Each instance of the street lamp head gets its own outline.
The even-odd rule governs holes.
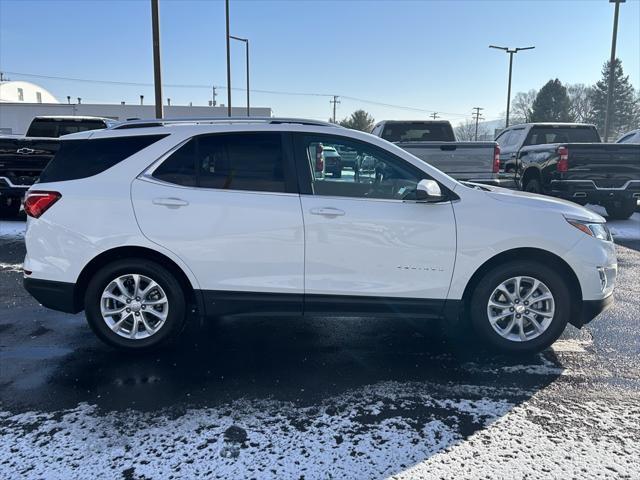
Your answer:
[[[528,50],[533,49],[536,47],[534,46],[530,46],[528,47],[518,47],[514,50],[517,52],[523,50]]]
[[[490,48],[498,49],[506,51],[509,49],[506,47],[497,46],[493,45],[489,45],[489,49]]]

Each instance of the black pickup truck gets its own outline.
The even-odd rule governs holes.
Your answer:
[[[58,137],[75,132],[105,128],[114,124],[113,120],[101,117],[59,116],[53,117],[48,116],[33,118],[25,136],[0,136],[0,213],[4,216],[12,216],[18,213],[26,190],[38,179],[39,175],[55,154],[59,145]]]
[[[583,205],[588,203],[601,205],[605,207],[610,218],[625,219],[632,215],[640,198],[640,145],[602,143],[595,126],[586,124],[564,123],[532,123],[512,126],[502,131],[496,138],[501,150],[501,165],[506,174],[512,174],[519,188],[526,191],[550,195],[570,200]]]

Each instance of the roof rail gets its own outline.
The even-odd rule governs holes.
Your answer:
[[[253,123],[276,124],[295,124],[302,125],[323,126],[340,127],[339,125],[328,122],[314,120],[294,118],[278,117],[206,117],[202,118],[188,118],[166,119],[133,120],[120,122],[109,129],[120,129],[143,128],[179,124],[238,124]]]

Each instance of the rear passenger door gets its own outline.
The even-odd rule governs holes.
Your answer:
[[[208,314],[246,313],[258,309],[262,312],[269,310],[268,303],[279,313],[299,314],[302,309],[304,258],[304,237],[302,215],[291,156],[285,142],[286,134],[268,132],[203,135],[192,138],[162,159],[133,182],[132,194],[135,211],[141,229],[146,237],[177,254],[195,274],[203,292]]]

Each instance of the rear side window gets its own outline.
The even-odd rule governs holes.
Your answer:
[[[153,176],[161,180],[181,185],[207,188],[252,191],[285,192],[284,158],[281,137],[279,133],[245,133],[241,134],[207,135],[194,138],[174,153],[154,171]]]
[[[40,176],[41,183],[72,180],[86,178],[101,173],[166,136],[167,135],[148,135],[146,136],[139,136],[93,139],[69,140],[62,141],[60,148],[53,159],[47,166]]]

